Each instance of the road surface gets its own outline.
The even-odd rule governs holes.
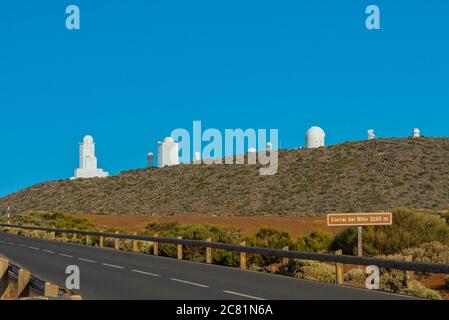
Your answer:
[[[403,299],[407,297],[386,293],[346,287],[312,281],[300,280],[289,277],[264,273],[240,270],[241,269],[178,260],[170,258],[119,251],[46,240],[15,235],[0,232],[0,255],[4,255],[12,261],[31,271],[32,274],[43,280],[64,286],[67,275],[65,271],[68,265],[77,265],[80,270],[80,290],[76,290],[76,294],[81,294],[84,299],[175,299],[179,300],[238,299],[268,299],[272,300],[283,299],[287,300],[298,299]]]

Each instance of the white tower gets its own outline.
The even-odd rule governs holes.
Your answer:
[[[148,166],[148,168],[152,168],[154,165],[154,154],[151,152],[147,154]]]
[[[319,127],[315,126],[312,126],[306,133],[305,139],[306,147],[309,148],[314,148],[323,147],[325,144],[325,134],[324,130]]]
[[[375,134],[373,129],[369,129],[368,131],[367,129],[368,139],[369,140],[371,140],[375,138]]]
[[[194,154],[194,159],[193,163],[196,164],[201,163],[201,156],[199,151],[195,151]]]
[[[88,135],[84,137],[82,144],[80,142],[79,151],[79,168],[75,170],[74,177],[71,179],[83,178],[104,177],[108,177],[109,173],[97,168],[97,159],[95,155],[95,143],[92,136]]]
[[[414,128],[413,131],[413,137],[416,138],[420,137],[420,129],[418,128]]]
[[[158,142],[158,167],[171,166],[180,164],[179,163],[179,146],[178,142],[175,142],[173,138],[169,137],[166,137],[163,142]]]
[[[269,141],[266,145],[267,152],[268,151],[272,151],[272,143],[270,142]]]

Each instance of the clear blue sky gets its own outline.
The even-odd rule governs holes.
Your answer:
[[[224,128],[279,128],[281,147],[290,148],[303,145],[304,133],[310,125],[319,125],[327,131],[327,144],[366,138],[366,129],[373,128],[380,137],[407,136],[415,126],[428,136],[449,136],[449,2],[441,0],[371,0],[272,1],[254,0],[132,0],[76,0],[66,1],[4,0],[0,7],[0,98],[1,118],[0,196],[38,182],[71,177],[78,162],[78,143],[86,133],[96,138],[99,166],[114,174],[127,169],[146,166],[146,152],[156,152],[156,142],[176,128],[190,128],[193,120],[202,120],[203,127]],[[374,3],[381,8],[381,31],[370,31],[365,28],[365,7]],[[81,11],[81,31],[70,31],[65,28],[65,9],[68,4],[77,4]]]

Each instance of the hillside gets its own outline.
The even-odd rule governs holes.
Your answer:
[[[12,194],[0,199],[0,209],[10,204],[15,212],[23,212],[31,210],[47,210],[84,213],[187,215],[322,215],[329,212],[342,212],[384,210],[400,206],[422,209],[445,210],[449,209],[449,138],[426,138],[413,138],[378,139],[345,143],[317,149],[284,150],[280,152],[278,173],[273,176],[259,176],[258,166],[240,165],[181,165],[173,167],[131,170],[112,177],[81,180],[63,180],[41,183]]]

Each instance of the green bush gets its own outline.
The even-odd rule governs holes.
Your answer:
[[[424,243],[436,241],[449,245],[449,227],[441,217],[434,214],[403,208],[393,209],[393,224],[390,226],[382,226],[364,227],[363,238],[363,249],[365,254],[373,256],[383,254],[393,254],[407,248],[419,246]],[[343,249],[345,254],[355,254],[357,249],[357,233],[356,228],[348,228],[336,236],[332,244],[332,249]]]
[[[412,281],[411,286],[406,291],[407,294],[410,295],[427,299],[441,300],[442,298],[440,294],[436,291],[428,288],[426,287],[421,283],[417,281]]]
[[[332,234],[318,229],[310,234],[303,236],[299,238],[296,244],[296,250],[300,251],[313,252],[328,252],[330,249],[334,238]]]
[[[246,245],[256,247],[270,248],[277,249],[281,249],[287,246],[290,248],[294,248],[295,245],[288,232],[281,231],[268,227],[262,227],[252,236],[251,236],[246,239]],[[248,257],[248,261],[250,264],[254,264],[258,266],[265,266],[274,263],[280,262],[280,258],[271,256],[267,256],[259,254],[249,254]]]

